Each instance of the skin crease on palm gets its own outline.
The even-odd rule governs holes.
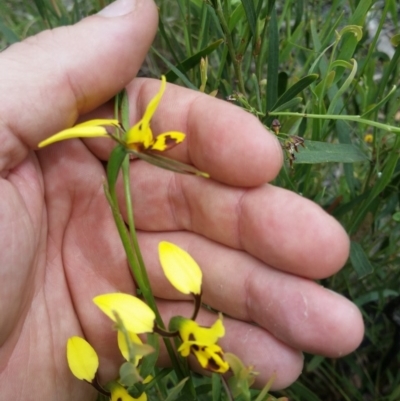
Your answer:
[[[92,298],[103,293],[119,291],[133,293],[134,286],[103,190],[104,163],[113,144],[109,139],[73,140],[57,143],[37,152],[37,143],[58,131],[93,116],[112,117],[112,97],[126,85],[130,96],[132,124],[139,119],[149,101],[159,89],[159,80],[134,79],[153,39],[157,28],[157,10],[151,0],[122,0],[117,6],[71,26],[44,32],[0,53],[0,244],[0,278],[2,285],[0,301],[0,399],[27,400],[95,400],[95,393],[90,386],[73,377],[66,364],[65,347],[67,338],[73,335],[84,335],[100,355],[100,373],[102,381],[114,378],[121,363],[111,322],[93,305]],[[167,154],[210,173],[211,179],[177,175],[139,161],[131,162],[132,193],[140,242],[154,291],[165,319],[178,314],[190,316],[192,305],[165,280],[158,262],[157,245],[162,240],[174,242],[189,252],[203,269],[204,301],[225,314],[226,335],[220,343],[224,350],[235,353],[259,371],[258,386],[276,372],[274,388],[286,387],[297,378],[303,367],[302,351],[338,358],[356,349],[363,336],[363,322],[358,309],[346,299],[316,284],[313,280],[330,276],[341,268],[348,257],[349,240],[341,225],[316,205],[298,195],[268,184],[277,174],[282,164],[282,152],[274,135],[268,133],[253,116],[224,101],[169,84],[152,123],[155,134],[173,129],[187,133],[187,140]],[[201,312],[200,323],[212,324],[217,317]],[[162,354],[160,363],[167,364],[167,357]]]

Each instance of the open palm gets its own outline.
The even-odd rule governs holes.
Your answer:
[[[73,335],[84,335],[100,355],[100,374],[103,381],[115,377],[120,362],[114,333],[110,330],[110,323],[92,303],[94,295],[113,291],[134,292],[134,285],[103,189],[105,171],[103,167],[113,143],[107,139],[65,141],[36,152],[37,143],[57,131],[73,124],[78,118],[111,117],[112,107],[107,101],[126,85],[130,96],[132,122],[137,121],[160,84],[157,80],[133,79],[153,38],[157,20],[153,2],[144,1],[132,12],[112,18],[101,15],[91,17],[74,26],[43,33],[3,52],[0,56],[0,226],[0,274],[2,286],[0,301],[0,386],[4,399],[85,400],[95,396],[90,386],[75,379],[68,370],[65,355],[66,339]],[[158,241],[169,240],[189,251],[204,271],[204,302],[225,313],[226,337],[220,342],[224,349],[238,354],[248,364],[254,364],[262,382],[276,371],[275,388],[284,387],[296,379],[302,368],[301,350],[336,357],[352,351],[362,339],[363,327],[359,311],[345,299],[315,284],[312,279],[327,277],[339,269],[348,257],[348,239],[340,225],[317,206],[295,194],[268,184],[276,175],[282,163],[282,153],[274,136],[267,133],[255,118],[233,106],[205,95],[169,85],[153,121],[154,133],[177,130],[187,133],[187,140],[170,152],[170,156],[210,173],[211,179],[177,175],[136,160],[131,162],[131,171],[135,216],[140,242],[154,291],[166,320],[176,314],[190,315],[191,305],[171,287],[162,274],[157,255]],[[210,324],[216,317],[203,311],[199,320]],[[168,363],[165,354],[160,362]]]

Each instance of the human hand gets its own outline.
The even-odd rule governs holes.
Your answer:
[[[104,166],[113,143],[108,139],[69,140],[35,152],[39,142],[62,129],[73,125],[78,118],[112,117],[111,97],[127,85],[130,98],[132,123],[140,118],[149,101],[159,89],[159,80],[134,79],[153,38],[157,22],[157,12],[152,1],[138,0],[134,11],[113,18],[102,15],[91,16],[74,26],[48,31],[9,48],[0,55],[0,194],[0,274],[2,281],[0,304],[0,386],[4,399],[85,400],[96,397],[90,386],[75,379],[66,365],[65,348],[67,338],[73,335],[84,335],[100,355],[100,375],[105,380],[114,378],[121,361],[110,323],[93,304],[92,298],[99,294],[118,291],[133,293],[134,287],[119,238],[103,190]],[[346,299],[323,288],[312,281],[335,273],[344,263],[348,255],[349,241],[341,226],[315,204],[293,193],[267,184],[278,172],[282,163],[282,152],[275,137],[267,133],[254,117],[228,103],[169,84],[152,122],[154,134],[174,129],[185,132],[187,139],[170,152],[171,156],[210,173],[211,179],[177,175],[139,161],[131,162],[131,171],[135,216],[140,242],[154,291],[165,317],[178,314],[190,315],[191,307],[167,282],[158,263],[157,246],[160,240],[171,241],[188,250],[203,270],[204,302],[225,313],[226,336],[220,342],[225,351],[236,353],[247,364],[254,364],[262,384],[276,371],[275,389],[289,385],[302,371],[302,351],[337,357],[352,351],[362,341],[363,325],[359,311]],[[208,324],[216,318],[203,311],[198,320]],[[136,3],[125,0],[126,11]]]

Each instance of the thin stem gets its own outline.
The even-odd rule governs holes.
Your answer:
[[[343,115],[321,114],[315,114],[292,112],[269,112],[268,115],[271,116],[293,116],[309,118],[339,120],[353,121],[359,123],[368,125],[373,126],[386,131],[396,133],[400,133],[400,127],[397,127],[386,124],[381,123],[371,120],[362,118],[357,115]]]
[[[238,87],[240,92],[245,96],[245,90],[243,78],[241,68],[241,64],[237,58],[231,34],[226,20],[222,9],[221,0],[216,0],[213,2],[215,11],[225,35],[225,38],[228,49],[233,65],[236,77],[238,81]]]
[[[227,397],[229,401],[233,401],[234,399],[233,395],[226,380],[224,376],[221,375],[221,380],[223,384],[224,388],[226,392]]]
[[[90,384],[100,393],[108,397],[112,396],[111,395],[111,393],[102,387],[99,382],[98,379],[97,375],[96,375],[93,381],[88,384]]]
[[[155,325],[153,329],[155,333],[159,334],[160,336],[168,338],[177,337],[179,336],[179,332],[177,331],[171,332],[159,327],[160,326]]]
[[[128,157],[126,157],[122,164],[122,170],[124,186],[126,205],[131,244],[134,250],[135,261],[134,265],[137,267],[133,273],[145,300],[150,307],[154,312],[156,316],[156,322],[159,328],[164,329],[165,327],[157,306],[154,296],[152,292],[149,279],[137,239],[136,231],[133,212],[130,186],[129,167],[130,166]],[[163,338],[166,347],[172,363],[176,371],[183,373],[171,343],[167,338]]]
[[[196,320],[198,313],[200,309],[201,305],[202,294],[197,295],[195,294],[190,294],[193,296],[195,303],[195,305],[194,310],[192,315],[191,320]]]

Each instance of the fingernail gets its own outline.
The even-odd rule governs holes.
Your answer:
[[[99,15],[106,17],[116,17],[125,15],[131,13],[134,9],[136,5],[136,1],[134,0],[117,0],[112,3],[101,10],[98,14]]]

